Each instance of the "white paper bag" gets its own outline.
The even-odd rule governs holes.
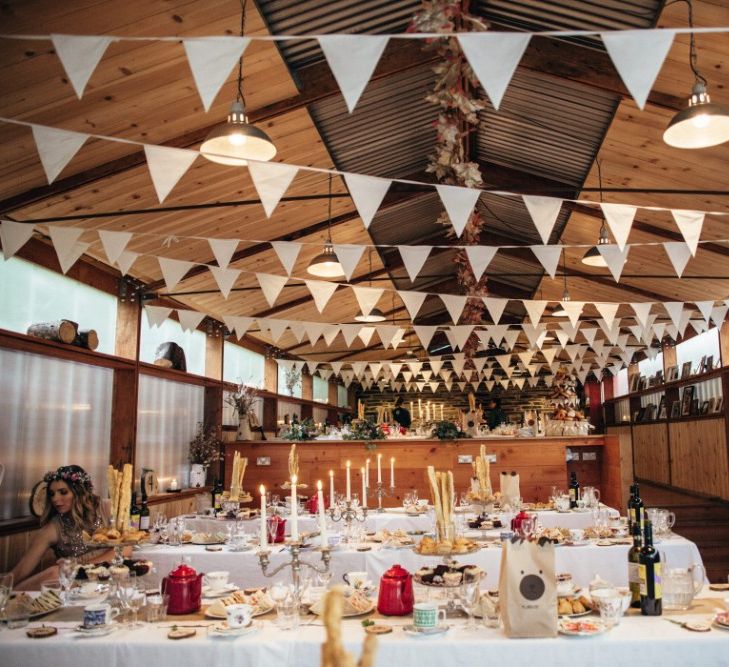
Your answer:
[[[515,499],[521,498],[520,489],[520,475],[514,472],[502,472],[500,476],[501,505],[502,509],[507,505],[512,507]]]

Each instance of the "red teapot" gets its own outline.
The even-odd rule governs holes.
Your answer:
[[[412,575],[398,564],[396,564],[384,573],[380,581],[377,610],[383,615],[402,616],[412,613],[414,600],[412,581]]]
[[[168,613],[175,615],[194,613],[200,609],[201,603],[202,573],[198,573],[191,567],[183,563],[171,572],[162,580],[162,592],[170,596],[169,600]]]
[[[278,515],[273,515],[267,519],[268,538],[269,542],[276,543],[283,543],[285,539],[286,519]],[[271,539],[274,534],[276,535]]]

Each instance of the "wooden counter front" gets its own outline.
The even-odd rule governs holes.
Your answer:
[[[514,471],[520,475],[521,494],[526,501],[547,500],[553,485],[566,490],[570,471],[575,469],[581,484],[601,487],[603,451],[606,442],[602,436],[581,437],[553,437],[456,440],[452,441],[404,439],[371,442],[318,440],[297,443],[300,481],[309,485],[307,496],[316,488],[316,481],[321,480],[328,495],[329,470],[334,470],[335,490],[344,493],[346,461],[350,459],[352,468],[352,492],[361,493],[362,484],[360,470],[368,456],[371,460],[370,479],[372,487],[377,480],[377,455],[382,454],[383,485],[389,485],[390,458],[395,456],[395,495],[382,502],[387,506],[401,505],[403,495],[415,487],[420,497],[430,497],[426,474],[427,466],[432,465],[438,470],[453,470],[456,491],[469,489],[472,467],[470,463],[458,463],[459,455],[478,456],[480,444],[485,444],[487,453],[496,455],[498,461],[491,464],[491,477],[495,492],[499,487],[499,474]],[[225,443],[226,488],[229,488],[233,454],[237,451],[248,458],[248,466],[243,483],[244,489],[256,495],[260,484],[281,494],[280,486],[288,479],[288,455],[292,442],[275,440]],[[582,456],[567,464],[566,456],[568,447]],[[268,457],[271,465],[258,465],[259,457]],[[368,451],[366,444],[375,448]]]

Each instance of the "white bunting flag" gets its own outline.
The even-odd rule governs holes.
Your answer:
[[[658,29],[651,30],[641,29],[639,30],[624,30],[601,33],[602,40],[620,76],[639,108],[643,109],[651,89],[673,42],[674,30]]]
[[[504,299],[491,297],[481,297],[495,325],[498,325],[509,299]]]
[[[379,362],[370,362],[368,365],[371,372],[372,372],[373,378],[377,379],[378,376],[383,365]]]
[[[272,319],[267,319],[266,322],[267,327],[269,330],[274,344],[276,344],[284,333],[288,327],[288,321],[284,320]],[[310,375],[312,372],[310,368]]]
[[[355,296],[360,307],[361,313],[365,316],[369,315],[372,310],[376,305],[385,290],[379,288],[351,286],[351,288]]]
[[[212,252],[220,268],[227,268],[237,248],[239,241],[236,239],[222,239],[208,238],[207,240],[210,246]]]
[[[266,215],[270,219],[278,204],[298,172],[298,167],[276,162],[262,162],[248,161],[248,170]]]
[[[365,229],[368,229],[383,200],[385,195],[391,184],[390,180],[350,173],[344,173],[344,179],[356,208],[363,222]]]
[[[536,376],[534,376],[527,379],[527,381],[528,385],[532,388],[536,388],[538,384],[540,378]]]
[[[345,275],[349,282],[363,254],[365,247],[360,245],[342,244],[334,244],[333,247]]]
[[[454,324],[457,324],[464,308],[468,297],[459,295],[440,294],[439,296],[444,304]]]
[[[433,373],[439,375],[443,365],[443,360],[438,358],[430,357],[429,360],[430,367]]]
[[[553,229],[560,211],[562,204],[562,200],[558,198],[539,196],[522,195],[524,203],[544,244],[548,244]]]
[[[241,270],[216,267],[216,266],[209,265],[208,267],[214,278],[222,294],[224,299],[227,299],[235,283],[241,272]]]
[[[340,329],[337,325],[330,324],[325,326],[323,334],[325,342],[328,347],[331,346],[334,341],[339,333]],[[361,373],[357,375],[359,376]]]
[[[195,264],[191,262],[161,257],[157,257],[161,269],[166,286],[170,293],[184,277],[187,273]]]
[[[312,296],[319,313],[323,313],[326,306],[337,288],[337,283],[326,281],[306,280],[304,281]]]
[[[182,310],[178,309],[177,311],[179,322],[183,331],[195,331],[200,323],[205,317],[205,313],[191,310]]]
[[[546,307],[548,301],[544,300],[523,300],[523,304],[529,316],[532,325],[538,325]]]
[[[457,358],[451,359],[451,365],[457,377],[460,377],[463,373],[464,368],[465,364],[465,359],[459,356],[453,355]]]
[[[127,232],[119,232],[103,230],[98,230],[98,234],[107,257],[110,263],[116,263],[118,259],[125,249],[134,234]]]
[[[463,350],[474,328],[474,325],[462,325],[450,327],[449,332],[452,336],[457,348]]]
[[[727,314],[727,311],[729,311],[729,307],[725,304],[713,308],[711,314],[711,319],[717,327],[721,327]]]
[[[0,224],[0,240],[2,243],[2,250],[5,261],[13,256],[23,245],[29,241],[33,234],[35,229],[33,224],[20,223],[7,220],[3,220]]]
[[[358,335],[362,325],[354,324],[342,324],[340,326],[343,337],[348,348],[351,347],[355,339]]]
[[[571,334],[571,338],[574,339],[580,316],[584,307],[584,302],[578,301],[564,301],[559,303],[566,313],[568,318],[574,329]]]
[[[513,330],[507,330],[504,336],[505,345],[507,350],[512,350],[514,347],[517,339],[518,339],[520,332],[517,328]]]
[[[680,325],[681,315],[683,311],[684,302],[664,302],[663,305],[666,311],[673,322],[674,326],[679,327]]]
[[[370,342],[375,331],[375,327],[362,326],[359,332],[358,336],[364,345],[365,347],[369,346]]]
[[[405,291],[401,290],[397,292],[399,297],[403,302],[410,316],[411,320],[415,320],[418,313],[427,295],[425,292]]]
[[[530,246],[533,253],[541,263],[544,269],[551,278],[554,279],[559,262],[562,249],[562,245],[545,245],[541,246]]]
[[[305,322],[304,327],[311,346],[314,346],[323,334],[325,325],[321,323],[313,322]]]
[[[228,327],[231,331],[235,331],[235,334],[238,339],[241,339],[252,325],[255,318],[250,317],[240,316],[234,316],[230,318],[233,323],[233,327]]]
[[[121,254],[117,259],[116,263],[122,275],[127,275],[131,267],[139,256],[139,254],[131,251],[125,250]]]
[[[349,113],[352,113],[376,66],[389,39],[389,35],[367,35],[341,34],[339,35],[323,35],[318,37],[318,41],[345,100]]]
[[[80,257],[89,247],[90,243],[83,243],[78,240],[84,230],[77,228],[66,228],[49,226],[48,229],[62,271],[65,275]]]
[[[692,255],[691,250],[685,242],[682,241],[678,242],[664,242],[663,245],[666,252],[673,266],[678,278],[681,278],[684,270],[688,262]]]
[[[462,187],[446,185],[436,185],[436,189],[445,208],[457,236],[460,237],[466,225],[481,194],[481,190]]]
[[[410,371],[416,376],[420,373],[422,368],[423,364],[422,362],[412,361],[414,362],[407,362],[407,365]]]
[[[288,276],[290,276],[293,270],[296,261],[301,250],[302,244],[300,243],[281,241],[273,241],[271,244],[278,258],[285,270]]]
[[[535,325],[525,322],[523,322],[521,326],[528,340],[531,347],[536,347],[540,344],[538,342],[542,334],[546,334],[544,326],[539,324]]]
[[[377,325],[375,328],[383,346],[386,350],[392,343],[399,330],[399,327],[392,325]]]
[[[147,317],[148,323],[150,327],[159,327],[171,313],[173,308],[145,305],[145,310]]]
[[[38,125],[32,125],[31,128],[39,156],[49,184],[53,182],[86,141],[89,135]]]
[[[496,110],[498,110],[504,94],[530,40],[530,34],[523,32],[489,32],[477,32],[459,33],[457,37],[461,47],[473,70]]]
[[[189,38],[183,39],[183,44],[196,86],[206,112],[209,110],[219,91],[228,78],[233,68],[242,56],[250,41],[248,37],[236,36],[213,36],[204,38]]]
[[[555,358],[557,351],[558,351],[556,347],[552,347],[550,348],[541,348],[541,352],[547,364],[552,364]]]
[[[554,333],[558,340],[562,349],[566,349],[565,348],[570,339],[569,334],[562,330],[555,330]]]
[[[267,301],[270,307],[273,307],[284,286],[288,282],[288,277],[270,274],[256,273],[256,277]]]
[[[148,168],[159,202],[163,203],[169,194],[197,157],[198,152],[189,150],[144,144],[144,150]]]
[[[705,213],[700,211],[686,210],[675,209],[671,211],[673,217],[686,243],[690,249],[692,256],[695,256],[705,217]]]
[[[473,357],[471,360],[474,366],[475,371],[479,374],[482,370],[486,362],[486,357]]]
[[[631,246],[624,246],[621,250],[616,244],[602,244],[597,246],[598,250],[606,263],[615,281],[619,282]]]
[[[405,246],[399,245],[398,249],[411,282],[415,282],[416,279],[431,251],[432,246]]]
[[[492,391],[495,385],[495,380],[489,380],[485,382],[484,383],[488,392]]]
[[[429,326],[411,325],[421,343],[424,350],[427,350],[430,343],[434,335],[438,328],[437,325]]]
[[[594,305],[604,320],[607,328],[612,329],[616,314],[620,304],[616,303],[611,303],[595,302]]]
[[[704,318],[707,325],[708,326],[714,306],[714,300],[709,300],[707,301],[696,301],[695,304],[701,314]]]
[[[528,351],[521,352],[517,354],[522,364],[527,368],[530,363],[534,354],[534,350],[526,350]]]
[[[644,328],[648,326],[648,319],[653,303],[651,302],[638,302],[629,304],[634,311],[636,317],[636,321]]]
[[[498,247],[486,246],[466,246],[465,251],[475,277],[476,281],[479,281],[498,250]]]
[[[636,207],[629,205],[601,202],[600,205],[606,221],[618,246],[622,251],[627,242],[636,212]]]
[[[89,79],[113,38],[106,36],[87,36],[60,34],[51,34],[51,38],[55,51],[59,58],[78,98],[81,99]]]
[[[585,327],[580,330],[585,339],[590,347],[594,347],[593,346],[598,329],[594,327]]]
[[[304,323],[299,321],[289,321],[289,329],[294,336],[298,343],[302,344],[305,333]]]

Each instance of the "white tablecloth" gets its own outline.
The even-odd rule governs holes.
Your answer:
[[[180,562],[182,556],[189,556],[192,566],[199,571],[228,570],[231,574],[231,581],[241,586],[250,587],[268,585],[271,580],[263,576],[255,550],[235,553],[224,547],[222,552],[207,552],[203,546],[185,545],[178,547],[142,547],[134,556],[148,558],[154,563],[160,573],[165,574]],[[570,572],[577,586],[586,586],[598,574],[604,579],[618,586],[627,586],[627,559],[628,545],[601,546],[592,543],[581,547],[562,546],[556,547],[556,572]],[[439,557],[419,555],[410,549],[387,549],[374,544],[370,551],[360,552],[343,546],[332,552],[331,570],[334,580],[340,580],[344,573],[350,571],[366,571],[376,585],[384,572],[397,562],[412,573],[424,565],[434,565],[440,562]],[[695,543],[678,537],[661,542],[657,546],[671,567],[687,567],[694,563],[703,563]],[[486,585],[490,588],[497,587],[501,553],[501,547],[492,545],[475,553],[457,557],[460,563],[476,564],[486,572]],[[290,555],[276,544],[270,556],[270,570],[287,561]],[[302,560],[320,564],[320,553],[304,550]]]
[[[705,667],[727,667],[729,663],[729,632],[715,629],[708,633],[693,633],[657,617],[624,617],[620,624],[606,634],[592,638],[507,639],[501,630],[481,628],[476,632],[464,630],[463,621],[453,620],[447,634],[429,638],[411,638],[397,626],[393,633],[378,637],[377,667],[442,667],[446,665],[467,665],[498,664],[504,667],[531,664],[537,659],[541,667],[563,667],[568,664],[583,667],[635,667],[683,667],[694,665]],[[41,640],[27,639],[24,628],[0,633],[0,665],[7,667],[53,666],[57,667],[127,667],[134,665],[193,667],[204,665],[247,667],[319,667],[320,649],[325,634],[317,619],[312,619],[294,631],[282,631],[271,621],[260,621],[256,632],[240,638],[217,638],[207,636],[206,629],[198,627],[196,637],[179,641],[166,639],[167,628],[149,625],[137,630],[123,629],[107,637],[97,638],[80,637],[67,629],[72,624],[64,622],[58,636]],[[358,656],[364,635],[359,619],[344,620],[344,637],[347,649]],[[393,618],[384,622],[398,626],[408,622],[408,618]],[[672,617],[708,620],[709,616],[679,615]]]

